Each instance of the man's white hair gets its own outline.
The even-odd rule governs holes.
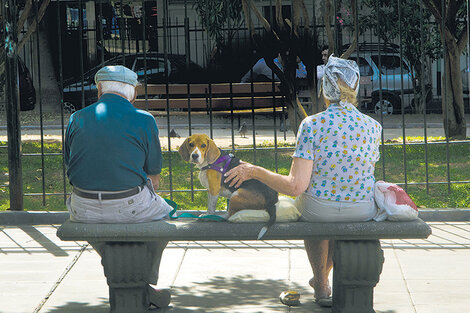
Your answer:
[[[129,84],[121,82],[115,81],[102,81],[98,83],[101,84],[101,91],[103,94],[106,93],[116,93],[121,95],[130,101],[134,100],[134,96],[136,91],[135,87]]]

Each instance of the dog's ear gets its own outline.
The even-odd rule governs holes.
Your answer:
[[[184,161],[189,162],[190,156],[188,146],[189,136],[182,144],[179,148],[178,152]]]
[[[208,137],[207,138],[207,143],[208,147],[205,158],[205,159],[209,165],[210,164],[214,162],[218,159],[220,155],[220,151],[218,147],[216,145],[213,140]]]

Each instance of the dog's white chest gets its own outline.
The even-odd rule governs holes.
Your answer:
[[[207,175],[207,171],[204,170],[199,172],[199,179],[202,185],[207,189],[209,189],[209,184]]]
[[[199,172],[199,179],[204,188],[209,189],[209,184],[206,170],[204,170]],[[227,198],[229,198],[232,196],[232,192],[222,186],[219,195],[220,196]]]

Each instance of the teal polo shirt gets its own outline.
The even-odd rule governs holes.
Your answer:
[[[162,168],[162,155],[157,124],[153,116],[147,112],[137,109],[126,99],[120,96],[108,93],[103,95],[97,102],[71,115],[67,129],[64,146],[65,162],[67,169],[67,175],[72,185],[87,190],[115,191],[129,189],[144,184],[147,179],[147,174],[154,175],[160,173]]]

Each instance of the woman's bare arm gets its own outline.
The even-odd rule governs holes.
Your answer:
[[[306,190],[311,178],[313,166],[313,161],[294,157],[291,167],[289,175],[283,175],[272,172],[262,167],[243,162],[238,166],[232,169],[225,174],[226,177],[225,182],[230,182],[229,186],[239,187],[243,181],[250,179],[256,179],[264,183],[273,189],[281,193],[291,196],[297,196]]]

